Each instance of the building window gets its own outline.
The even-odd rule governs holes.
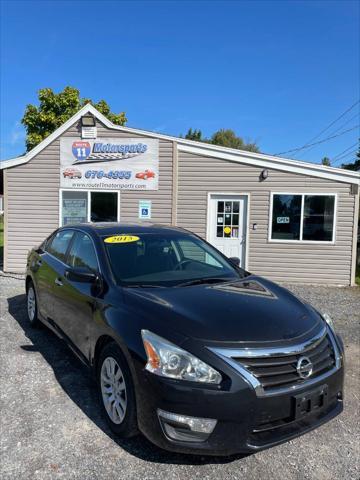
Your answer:
[[[115,192],[82,190],[81,191],[71,190],[62,190],[60,194],[60,203],[61,207],[60,218],[60,226],[90,222],[114,222],[119,221],[119,191]]]
[[[300,240],[301,209],[302,200],[300,195],[276,195],[273,196],[272,234],[272,239],[287,240]]]
[[[91,222],[117,222],[118,213],[117,215],[118,208],[118,196],[117,192],[91,192],[90,215]]]
[[[271,240],[288,241],[334,242],[335,209],[335,195],[305,194],[273,194],[272,199],[272,205]]]
[[[322,241],[333,241],[334,212],[335,198],[334,196],[327,196],[305,195],[304,200],[303,236],[303,240]]]
[[[62,194],[62,221],[61,225],[69,225],[79,223],[83,223],[87,222],[88,214],[88,197],[87,192],[81,191],[64,191]]]

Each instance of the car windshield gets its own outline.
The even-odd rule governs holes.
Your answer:
[[[139,286],[160,287],[185,286],[198,283],[214,283],[234,280],[246,275],[245,271],[238,269],[227,261],[212,247],[200,239],[192,235],[160,234],[145,233],[135,234],[122,234],[105,237],[103,239],[114,277],[119,284],[130,287]]]

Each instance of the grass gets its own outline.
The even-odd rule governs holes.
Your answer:
[[[360,265],[357,265],[355,277],[355,283],[360,286]]]

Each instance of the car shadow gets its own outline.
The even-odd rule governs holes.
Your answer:
[[[166,464],[176,464],[193,465],[229,463],[242,458],[247,455],[235,455],[227,457],[223,457],[188,455],[168,452],[157,447],[150,442],[142,435],[129,439],[120,439],[111,431],[102,415],[93,377],[90,371],[71,351],[64,342],[60,339],[50,330],[44,326],[36,329],[32,328],[28,322],[26,308],[26,295],[18,295],[8,299],[8,309],[10,314],[23,330],[27,338],[31,341],[31,345],[21,345],[20,348],[29,353],[34,352],[40,353],[53,370],[56,379],[64,391],[70,398],[87,416],[92,422],[122,448],[130,454],[147,461]]]

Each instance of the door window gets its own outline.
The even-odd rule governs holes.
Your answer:
[[[73,230],[61,230],[54,235],[50,240],[46,248],[48,253],[54,256],[63,262],[65,262],[66,254],[68,248],[71,240],[73,236]]]
[[[217,224],[216,236],[222,238],[239,238],[239,221],[240,201],[222,201],[218,200],[217,203],[217,219],[216,226]]]
[[[89,236],[85,234],[80,232],[76,232],[75,237],[70,250],[68,258],[68,263],[71,267],[78,268],[84,268],[88,270],[98,272],[98,263],[96,254],[93,243]]]

